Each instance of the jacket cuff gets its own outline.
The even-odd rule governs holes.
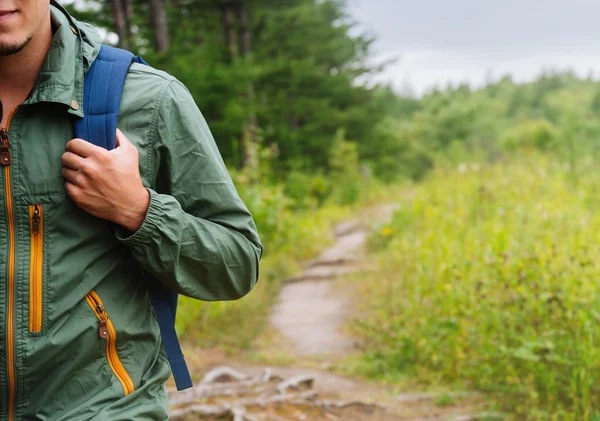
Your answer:
[[[144,220],[140,228],[136,232],[132,233],[120,227],[118,228],[116,233],[117,239],[127,245],[140,245],[146,242],[158,228],[162,211],[162,204],[157,193],[151,189],[147,188],[150,195],[150,203]]]

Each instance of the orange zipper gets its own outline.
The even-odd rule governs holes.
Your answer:
[[[101,338],[106,339],[106,353],[109,364],[112,370],[121,383],[127,396],[134,391],[134,385],[117,354],[116,345],[116,331],[109,317],[99,296],[93,291],[86,296],[86,300],[98,319],[98,333]]]
[[[29,205],[30,229],[31,236],[30,245],[31,250],[30,261],[30,287],[29,326],[30,332],[37,333],[41,332],[43,321],[43,226],[43,209],[41,205]]]
[[[9,241],[8,284],[7,320],[6,353],[9,388],[8,393],[8,421],[14,421],[15,393],[15,369],[14,346],[14,285],[15,263],[15,230],[11,181],[10,165],[12,161],[12,156],[10,152],[9,131],[12,118],[17,109],[16,107],[8,117],[6,129],[0,129],[0,163],[4,168],[4,177],[6,208],[8,221]]]

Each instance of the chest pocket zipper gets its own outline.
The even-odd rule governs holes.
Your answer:
[[[43,323],[43,272],[44,234],[43,227],[44,223],[43,214],[43,207],[40,205],[29,205],[30,231],[30,294],[29,317],[29,330],[33,333],[38,333],[42,331]]]
[[[122,385],[126,396],[134,391],[134,385],[117,354],[116,343],[116,331],[99,296],[93,291],[86,296],[86,300],[94,313],[98,319],[98,333],[99,337],[106,340],[106,353],[108,362],[112,370]]]

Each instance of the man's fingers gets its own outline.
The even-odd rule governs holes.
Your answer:
[[[79,176],[78,177],[79,172],[65,167],[65,168],[62,169],[62,174],[65,179],[66,180],[74,184],[78,184],[78,180]]]
[[[131,143],[123,133],[117,128],[116,133],[116,146],[122,148],[128,148],[131,144]]]
[[[90,143],[84,140],[76,138],[68,142],[66,146],[66,150],[82,157],[86,158],[100,151],[104,151],[104,149]]]
[[[79,197],[79,191],[76,185],[70,182],[71,181],[66,181],[65,184],[65,188],[68,195],[74,200],[78,199]]]
[[[85,158],[83,158],[79,155],[68,151],[63,154],[61,159],[64,166],[68,168],[76,171],[80,169],[83,165]]]

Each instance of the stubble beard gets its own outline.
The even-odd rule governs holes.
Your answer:
[[[14,55],[22,51],[31,41],[33,37],[30,36],[22,42],[4,43],[0,42],[0,57],[5,57],[9,56]]]

